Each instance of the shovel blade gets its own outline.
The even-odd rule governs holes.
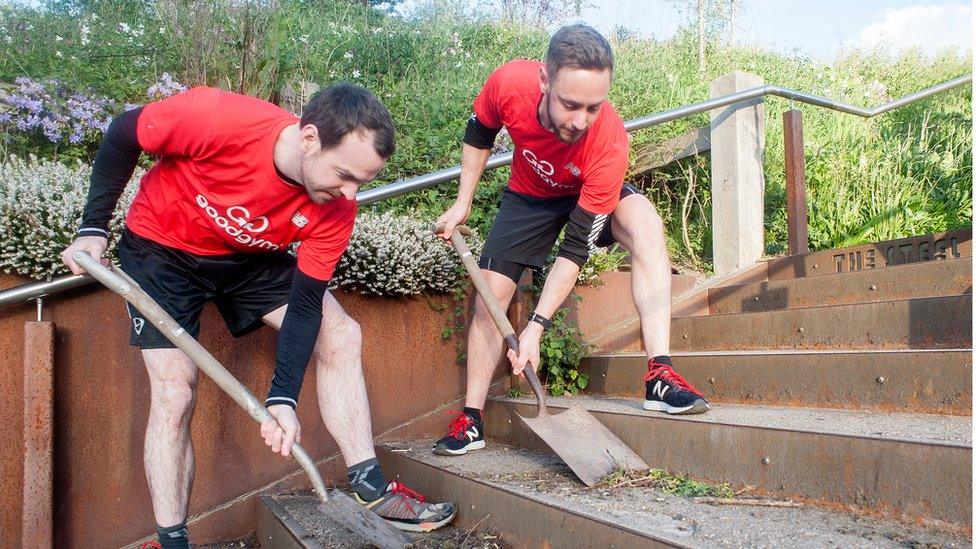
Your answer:
[[[551,415],[540,415],[533,418],[519,416],[527,426],[547,444],[572,470],[586,486],[591,487],[609,474],[618,469],[628,470],[645,470],[649,468],[642,459],[593,416],[578,404],[565,411]]]
[[[412,539],[404,532],[399,530],[375,513],[367,509],[346,494],[338,490],[330,490],[329,495],[329,501],[320,504],[318,509],[334,521],[381,549],[401,549],[406,545],[412,543]]]

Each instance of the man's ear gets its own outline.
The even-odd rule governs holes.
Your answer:
[[[321,142],[319,138],[317,127],[313,124],[307,124],[300,128],[300,133],[301,149],[303,154],[316,153],[321,147]]]
[[[547,68],[545,64],[540,67],[539,76],[539,83],[541,92],[544,94],[548,93],[549,85],[550,85],[549,76],[547,72]]]

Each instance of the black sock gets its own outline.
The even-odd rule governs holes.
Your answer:
[[[386,490],[388,484],[380,468],[377,458],[373,458],[347,468],[347,476],[353,489],[361,499],[372,501],[381,496]]]
[[[478,424],[482,423],[482,413],[480,409],[468,407],[463,407],[463,413],[473,419]]]
[[[188,531],[186,525],[186,520],[176,525],[163,528],[157,525],[157,532],[162,549],[189,549]]]
[[[673,366],[670,355],[660,355],[652,358],[651,361],[653,363],[659,364],[663,364],[674,367]]]

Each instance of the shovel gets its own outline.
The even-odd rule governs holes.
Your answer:
[[[643,460],[586,410],[578,404],[559,414],[549,414],[544,391],[534,369],[530,365],[523,370],[537,399],[539,412],[535,418],[518,417],[552,449],[572,470],[586,486],[591,487],[611,473],[617,470],[645,470],[649,468]],[[450,239],[509,349],[519,353],[519,342],[511,324],[488,285],[462,236],[472,234],[469,227],[457,226]]]
[[[139,311],[182,351],[209,377],[256,421],[260,423],[275,419],[255,396],[228,371],[127,275],[116,266],[106,267],[85,252],[76,252],[73,256],[74,260],[96,279],[110,289],[119,294]],[[296,442],[292,448],[292,454],[310,478],[315,492],[321,501],[319,510],[344,527],[382,549],[393,548],[401,549],[412,541],[407,535],[339,490],[328,491],[310,455]]]

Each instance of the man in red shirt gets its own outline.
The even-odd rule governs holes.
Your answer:
[[[159,158],[142,179],[118,247],[121,267],[187,331],[197,338],[204,303],[213,300],[231,332],[238,337],[267,324],[279,329],[275,371],[265,405],[276,419],[262,424],[260,433],[274,452],[287,456],[302,436],[295,410],[307,362],[314,358],[320,412],[348,467],[348,474],[356,499],[401,529],[424,532],[447,524],[456,514],[453,503],[428,503],[398,482],[386,482],[375,458],[366,390],[362,371],[360,327],[341,307],[325,287],[349,241],[357,209],[355,195],[360,185],[374,179],[394,150],[394,128],[387,110],[372,94],[357,85],[337,84],[313,96],[300,119],[267,102],[210,88],[197,88],[119,115],[109,127],[95,160],[88,199],[77,238],[61,255],[74,274],[83,271],[71,258],[80,249],[99,259],[108,245],[108,220],[143,150]],[[141,347],[151,384],[150,415],[145,437],[144,460],[161,547],[188,547],[186,516],[194,468],[189,426],[195,402],[197,366],[131,306],[130,344]],[[297,260],[286,249],[298,241]]]
[[[498,131],[506,126],[515,146],[510,179],[480,259],[480,266],[496,297],[504,308],[511,300],[524,268],[541,269],[564,226],[565,236],[529,324],[519,336],[520,356],[508,351],[514,373],[519,374],[526,365],[538,368],[542,332],[551,325],[550,319],[572,290],[580,269],[594,248],[620,242],[631,254],[634,301],[640,317],[643,341],[648,357],[648,372],[643,378],[646,392],[645,409],[677,414],[703,413],[709,408],[704,396],[674,371],[669,354],[670,308],[670,265],[665,244],[663,223],[650,202],[634,187],[623,183],[628,164],[628,139],[620,117],[607,100],[613,73],[613,55],[609,44],[596,30],[580,24],[561,28],[550,41],[545,63],[522,60],[510,62],[495,70],[476,99],[464,138],[458,199],[437,221],[445,225],[444,238],[469,217],[473,196]],[[468,339],[466,407],[451,424],[448,435],[435,443],[434,453],[457,456],[485,446],[482,413],[494,367],[502,351],[502,341],[483,303],[478,299]]]

